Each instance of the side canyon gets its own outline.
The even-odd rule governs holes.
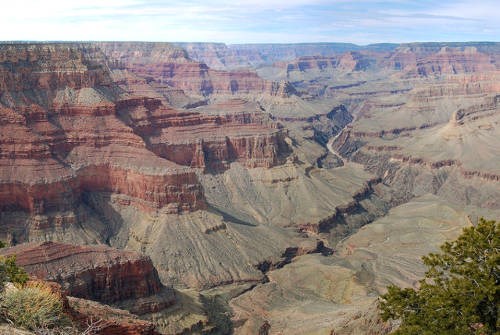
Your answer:
[[[230,45],[209,43],[88,42],[34,43],[0,43],[0,239],[9,245],[0,254],[13,255],[32,277],[58,283],[72,304],[88,305],[88,310],[112,310],[133,324],[130,334],[388,334],[396,325],[380,320],[375,304],[389,283],[413,288],[425,271],[420,258],[460,234],[462,228],[475,224],[480,217],[499,218],[500,206],[500,43],[429,43],[356,45],[339,43]],[[117,330],[128,322],[116,322]]]

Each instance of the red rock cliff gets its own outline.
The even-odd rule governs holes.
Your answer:
[[[191,211],[206,207],[203,191],[193,168],[225,169],[231,161],[239,161],[250,167],[269,167],[280,163],[280,155],[288,150],[284,140],[286,133],[257,108],[240,108],[243,103],[237,100],[214,106],[221,111],[179,111],[164,105],[161,99],[128,94],[113,81],[108,66],[118,69],[133,63],[132,71],[145,67],[174,65],[178,67],[204,66],[186,58],[185,52],[168,44],[103,43],[95,44],[52,43],[48,44],[16,44],[0,45],[0,84],[2,88],[0,103],[0,212],[24,211],[32,217],[21,225],[41,230],[78,223],[82,218],[72,213],[87,193],[100,192],[123,196],[125,203],[141,210],[152,211],[166,207],[168,212]],[[1,234],[10,239],[13,227],[22,224],[17,221],[8,221],[3,215]],[[262,89],[254,79],[262,80],[254,74],[248,74],[249,81],[241,85],[245,90]],[[286,85],[271,85],[270,90],[282,95],[288,93]],[[192,85],[194,79],[183,78],[187,73],[182,70],[178,77]],[[53,219],[53,213],[67,212],[62,219]],[[17,242],[29,239],[26,234],[14,238]],[[231,74],[220,72],[220,76],[230,81]],[[231,90],[230,86],[221,86],[220,90]],[[161,76],[177,76],[161,72]],[[102,46],[111,59],[101,51]]]
[[[163,286],[159,279],[158,274],[149,257],[141,255],[135,252],[114,249],[106,246],[78,246],[60,243],[46,242],[39,244],[35,243],[21,244],[17,246],[0,250],[0,255],[16,255],[16,262],[31,275],[43,280],[53,281],[59,283],[67,295],[87,299],[94,300],[108,304],[128,301],[132,303],[132,311],[141,313],[152,312],[162,309],[175,303],[174,291]],[[148,298],[152,299],[149,304],[137,302]]]
[[[207,95],[216,94],[233,94],[237,93],[248,94],[272,94],[273,82],[262,79],[255,72],[246,70],[230,71],[215,70],[210,68],[204,63],[198,62],[190,59],[184,50],[169,43],[118,42],[106,42],[97,44],[110,59],[111,68],[125,69],[151,82],[167,85],[174,88],[183,90],[187,94]]]
[[[411,76],[423,76],[480,72],[486,72],[496,70],[495,54],[484,51],[479,51],[477,47],[473,46],[463,46],[451,47],[447,46],[410,44],[411,45],[403,45],[398,48],[382,62],[386,66],[393,69],[401,70]]]

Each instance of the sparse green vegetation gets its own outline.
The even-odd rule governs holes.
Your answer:
[[[51,288],[46,284],[42,282],[31,282],[18,289],[13,289],[7,290],[2,294],[1,305],[1,311],[4,318],[11,321],[14,325],[32,330],[39,329],[49,328],[62,325],[65,321],[61,296],[53,292]]]
[[[0,296],[0,314],[3,319],[11,322],[17,327],[21,327],[33,330],[40,329],[47,329],[56,326],[62,325],[65,318],[63,312],[63,305],[61,296],[52,292],[51,288],[46,284],[42,282],[28,282],[29,277],[25,270],[16,264],[16,255],[4,257],[0,256],[0,291],[2,292]],[[8,289],[3,289],[7,282],[17,285]],[[0,241],[0,248],[5,247],[5,243]]]
[[[28,281],[29,277],[25,271],[20,267],[16,263],[16,256],[9,256],[7,257],[0,257],[0,282],[3,288],[3,283],[7,282],[11,282],[17,284],[24,285]]]
[[[407,288],[403,289],[395,286],[388,287],[388,292],[381,297],[380,305],[381,315],[384,320],[393,319],[402,319],[401,327],[394,333],[400,335],[469,334],[500,334],[499,314],[500,314],[500,227],[498,222],[481,219],[476,227],[466,228],[460,237],[455,242],[448,242],[441,246],[442,253],[436,254],[432,253],[422,258],[428,269],[425,278],[420,281],[420,286],[418,290]]]
[[[0,256],[0,291],[2,291],[5,282],[10,282],[23,285],[28,281],[29,277],[25,271],[21,267],[17,266],[16,261],[16,255],[6,257]],[[7,246],[6,243],[0,240],[0,248],[3,248]]]

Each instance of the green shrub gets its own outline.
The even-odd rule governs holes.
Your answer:
[[[63,303],[60,295],[53,292],[49,286],[41,282],[30,282],[20,289],[13,289],[7,290],[2,294],[1,301],[1,311],[5,319],[9,320],[19,327],[23,327],[31,330],[49,328],[59,326],[65,322],[65,316],[63,313]]]
[[[14,254],[13,256],[3,257],[0,256],[0,283],[3,285],[4,282],[12,282],[18,284],[24,285],[28,281],[29,277],[25,271],[20,267],[16,263],[16,257]]]
[[[455,241],[445,243],[441,248],[441,253],[433,254],[423,257],[424,264],[429,268],[425,278],[420,281],[420,286],[418,290],[407,288],[403,289],[395,286],[388,287],[388,293],[382,296],[380,301],[381,315],[384,320],[393,319],[401,319],[402,323],[400,328],[394,333],[399,335],[470,334],[492,335],[500,333],[500,222],[481,220],[477,226],[464,229],[463,234]]]

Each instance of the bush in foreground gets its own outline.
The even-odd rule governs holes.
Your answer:
[[[395,286],[388,287],[388,293],[382,296],[380,302],[381,315],[384,320],[393,319],[400,319],[402,324],[395,334],[403,335],[466,334],[499,334],[500,330],[499,314],[500,313],[500,226],[498,222],[481,219],[477,226],[464,229],[462,234],[455,242],[448,242],[441,246],[442,254],[433,254],[423,257],[424,264],[428,267],[425,278],[421,280],[418,291],[411,288],[402,289]]]
[[[14,325],[33,330],[42,328],[49,328],[61,325],[65,322],[65,316],[63,313],[63,304],[61,296],[53,291],[48,285],[42,282],[31,282],[18,289],[11,289],[7,290],[2,294],[1,301],[1,310],[4,318],[11,321]]]
[[[16,263],[16,257],[12,256],[4,257],[0,256],[0,285],[2,289],[5,282],[11,282],[17,284],[24,285],[28,281],[29,277],[23,268],[19,267]]]

